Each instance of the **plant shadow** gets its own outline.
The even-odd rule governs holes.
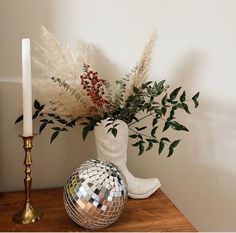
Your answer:
[[[129,148],[129,154],[128,163],[130,170],[137,176],[146,177],[158,177],[161,181],[162,185],[162,189],[176,205],[189,219],[198,230],[203,231],[230,231],[235,230],[234,214],[236,210],[236,206],[231,204],[236,202],[235,192],[236,188],[231,184],[236,182],[235,158],[236,145],[235,141],[236,135],[236,123],[234,117],[236,112],[235,101],[227,102],[218,98],[216,99],[196,85],[201,81],[197,71],[206,63],[204,57],[196,53],[191,53],[180,63],[178,68],[173,76],[167,79],[171,79],[171,87],[183,86],[183,89],[193,94],[200,90],[200,105],[198,109],[191,108],[192,115],[187,114],[183,111],[177,114],[177,120],[187,126],[190,131],[189,133],[172,131],[167,131],[164,135],[174,140],[181,139],[181,143],[177,147],[173,156],[167,159],[164,152],[159,157],[157,148],[137,158],[136,153],[132,147]],[[150,120],[146,120],[145,124],[150,124]],[[226,222],[222,227],[222,218]]]

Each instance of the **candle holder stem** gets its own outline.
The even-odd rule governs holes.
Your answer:
[[[32,158],[31,157],[31,150],[33,146],[32,144],[33,138],[35,136],[30,136],[24,137],[26,136],[21,136],[23,140],[23,147],[25,151],[25,157],[24,161],[25,169],[25,177],[24,181],[25,191],[25,200],[23,209],[14,215],[13,220],[15,222],[19,224],[26,224],[33,223],[40,220],[42,218],[43,214],[41,210],[39,209],[34,209],[31,203],[31,186],[32,182],[31,171]]]

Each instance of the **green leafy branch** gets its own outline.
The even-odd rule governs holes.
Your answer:
[[[161,120],[165,121],[164,126],[162,132],[163,132],[170,128],[174,130],[181,131],[189,131],[185,126],[176,121],[175,116],[176,110],[183,109],[186,113],[191,114],[188,104],[190,100],[186,98],[186,93],[184,90],[179,97],[179,93],[182,87],[179,87],[174,90],[168,95],[163,85],[165,81],[164,80],[160,82],[152,85],[152,81],[142,85],[141,89],[134,89],[135,95],[128,98],[127,107],[131,106],[129,109],[129,113],[131,116],[135,116],[139,112],[143,112],[147,114],[138,119],[137,117],[129,118],[132,119],[129,124],[129,129],[135,133],[129,136],[133,139],[137,139],[133,146],[138,147],[139,151],[139,155],[143,154],[145,150],[145,146],[147,143],[146,151],[152,149],[154,143],[159,143],[159,155],[163,150],[166,144],[169,148],[168,157],[172,155],[175,147],[179,144],[180,140],[176,140],[172,142],[166,137],[162,138],[158,141],[155,135],[158,127],[157,125],[160,119]],[[146,126],[140,127],[142,128],[135,127],[136,131],[131,128],[134,124],[138,123],[148,117],[152,117],[152,126],[150,135],[146,135],[139,132],[147,128]],[[195,108],[200,104],[198,102],[199,92],[190,99],[193,101]],[[164,93],[164,95],[157,102],[157,98]]]
[[[167,147],[168,145],[169,151],[167,157],[169,157],[173,154],[174,150],[174,149],[178,144],[180,141],[181,140],[176,140],[172,142],[167,138],[165,137],[163,137],[159,140],[157,140],[156,136],[157,126],[153,128],[152,129],[150,135],[147,135],[140,132],[147,128],[148,127],[144,126],[140,128],[139,127],[135,127],[136,130],[135,130],[131,128],[130,129],[134,134],[129,135],[130,138],[135,139],[136,139],[136,142],[131,146],[138,147],[139,151],[139,155],[143,154],[145,152],[144,151],[148,151],[152,149],[154,144],[159,144],[158,154],[159,153],[160,155],[166,145]],[[145,149],[145,144],[146,144],[148,143],[146,150]]]
[[[50,143],[51,143],[56,139],[59,134],[59,133],[68,131],[68,128],[72,128],[75,127],[76,123],[79,119],[80,118],[66,120],[61,117],[51,113],[46,113],[43,111],[45,107],[45,105],[40,104],[38,100],[36,100],[35,99],[34,104],[35,111],[32,117],[32,119],[41,118],[40,121],[41,124],[39,128],[39,134],[41,134],[45,128],[49,125],[58,125],[54,127],[50,127],[53,132],[50,139]],[[23,119],[23,115],[22,115],[16,119],[15,123],[18,123],[22,121]]]

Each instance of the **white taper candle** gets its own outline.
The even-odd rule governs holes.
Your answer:
[[[22,76],[23,96],[23,136],[32,136],[33,132],[32,131],[32,90],[31,71],[31,64],[30,45],[30,39],[26,38],[28,39],[22,39]]]

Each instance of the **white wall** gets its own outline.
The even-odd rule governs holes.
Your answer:
[[[236,135],[236,123],[234,119],[236,111],[235,96],[236,27],[236,1],[232,0],[129,0],[102,0],[98,1],[86,0],[50,0],[46,1],[32,0],[0,0],[0,26],[1,30],[0,45],[0,185],[1,191],[22,189],[23,168],[22,164],[23,154],[21,141],[16,135],[21,132],[21,127],[12,125],[16,116],[21,113],[21,90],[18,82],[21,73],[20,64],[20,38],[29,37],[34,40],[39,41],[39,25],[43,24],[55,33],[60,40],[65,43],[72,43],[81,38],[86,43],[93,42],[98,49],[97,56],[97,65],[99,73],[105,78],[110,79],[120,78],[124,73],[128,72],[136,61],[142,49],[144,42],[153,29],[157,30],[159,36],[150,79],[165,79],[174,86],[181,85],[191,94],[200,89],[201,95],[201,105],[190,117],[183,114],[178,115],[192,132],[180,135],[170,132],[171,137],[184,139],[173,157],[168,159],[164,156],[158,156],[154,150],[138,158],[133,148],[129,147],[129,167],[137,175],[147,177],[158,176],[162,183],[162,188],[170,198],[199,231],[236,231],[235,213],[236,209],[236,168],[235,145]],[[34,162],[33,168],[34,182],[34,188],[61,186],[66,178],[80,162],[95,155],[93,135],[85,143],[81,140],[80,129],[76,129],[69,134],[59,138],[52,146],[48,142],[49,137],[48,132],[36,138],[33,152]]]

